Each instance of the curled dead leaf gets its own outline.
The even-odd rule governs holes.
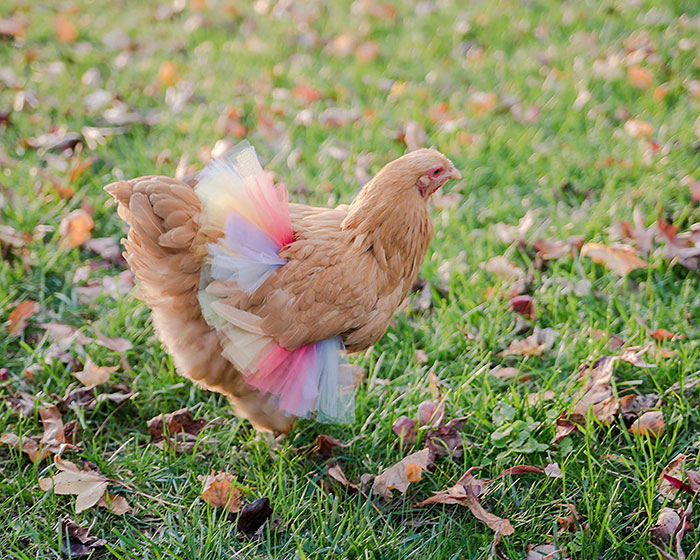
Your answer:
[[[80,246],[90,238],[91,232],[94,227],[94,222],[92,216],[86,211],[82,209],[78,209],[73,211],[63,218],[59,227],[59,231],[61,238],[59,246],[63,248],[74,248]]]
[[[241,500],[241,491],[233,485],[235,479],[233,475],[223,472],[216,473],[214,471],[208,476],[199,475],[198,480],[203,481],[204,485],[201,494],[202,499],[207,502],[211,507],[224,508],[233,513],[240,511],[242,505]]]
[[[391,499],[392,495],[392,490],[397,490],[401,493],[405,492],[411,482],[416,480],[416,469],[423,470],[427,469],[432,463],[430,449],[424,449],[406,457],[402,460],[388,468],[374,479],[373,489],[374,493],[380,495],[387,501]]]
[[[523,339],[517,339],[512,341],[507,349],[499,353],[498,356],[520,355],[531,356],[539,356],[552,347],[559,333],[554,328],[543,328],[535,327],[533,334]]]
[[[30,300],[26,300],[18,304],[9,315],[9,335],[13,337],[19,336],[24,332],[29,318],[40,310],[40,307],[38,303]]]
[[[655,526],[650,529],[650,533],[656,538],[666,543],[669,543],[671,539],[676,533],[680,526],[681,522],[681,516],[673,509],[665,506],[660,512]]]
[[[106,367],[108,366],[97,366],[92,360],[89,355],[86,355],[86,360],[82,371],[72,373],[85,387],[92,387],[106,383],[109,379],[111,374],[119,369],[118,366]]]
[[[581,249],[581,255],[589,257],[595,262],[604,266],[617,275],[623,277],[634,270],[639,269],[647,268],[648,264],[637,256],[632,248],[622,245],[608,246],[598,243],[586,243]]]
[[[629,433],[654,437],[661,437],[665,431],[665,424],[662,411],[649,411],[642,414],[628,429]]]

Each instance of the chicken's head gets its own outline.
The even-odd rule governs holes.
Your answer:
[[[458,179],[462,176],[450,160],[437,150],[423,148],[411,152],[392,162],[386,166],[384,171],[398,179],[398,183],[406,190],[416,192],[426,200],[450,179]]]

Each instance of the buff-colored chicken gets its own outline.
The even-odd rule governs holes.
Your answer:
[[[249,419],[257,429],[280,431],[288,430],[295,418],[315,415],[321,421],[353,421],[354,382],[345,354],[367,348],[383,336],[395,312],[416,279],[433,231],[428,210],[428,197],[449,180],[461,176],[450,161],[436,150],[418,149],[386,165],[359,193],[351,204],[329,209],[288,203],[286,189],[272,182],[271,175],[262,170],[252,147],[244,142],[204,170],[195,189],[169,177],[151,176],[113,183],[105,188],[118,201],[119,214],[130,226],[124,254],[139,284],[141,297],[151,309],[156,332],[173,358],[178,372],[204,387],[228,395],[239,415]]]

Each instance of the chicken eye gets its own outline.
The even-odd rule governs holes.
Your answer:
[[[432,177],[438,177],[442,171],[442,169],[441,167],[437,167],[431,172]]]

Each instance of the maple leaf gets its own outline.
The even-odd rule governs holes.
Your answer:
[[[39,486],[42,490],[47,491],[53,489],[55,494],[64,495],[77,495],[75,504],[76,512],[79,513],[97,504],[106,492],[109,482],[105,476],[100,473],[90,470],[81,470],[73,463],[56,456],[54,460],[55,465],[61,472],[54,476],[40,479]]]

